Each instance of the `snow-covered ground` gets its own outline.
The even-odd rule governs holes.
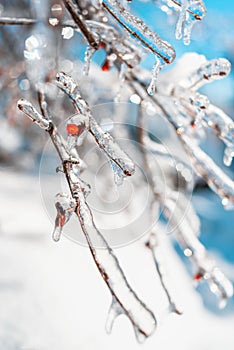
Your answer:
[[[112,335],[107,335],[104,329],[107,312],[111,301],[111,297],[94,264],[88,249],[77,244],[63,237],[58,244],[51,241],[52,224],[45,211],[41,200],[39,178],[2,171],[0,171],[0,220],[1,224],[0,237],[0,350],[97,350],[138,349],[149,350],[154,349],[167,350],[171,349],[190,350],[232,350],[234,346],[234,315],[218,317],[204,309],[200,296],[193,288],[191,281],[182,263],[172,248],[168,246],[168,268],[175,290],[175,295],[184,312],[182,316],[168,315],[166,301],[156,275],[151,257],[143,245],[144,239],[122,248],[116,249],[116,253],[129,280],[139,295],[153,310],[158,320],[158,328],[155,334],[141,346],[136,342],[130,322],[123,315],[115,322]],[[47,194],[53,197],[54,193]]]

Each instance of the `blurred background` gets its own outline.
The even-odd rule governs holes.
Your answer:
[[[150,257],[144,247],[145,236],[127,246],[115,250],[130,281],[144,301],[154,310],[159,321],[158,332],[141,346],[136,343],[131,325],[123,316],[118,319],[110,336],[105,333],[104,325],[111,298],[93,263],[87,248],[65,237],[58,244],[51,241],[55,211],[52,207],[58,178],[55,172],[58,158],[49,152],[45,153],[46,136],[16,110],[16,101],[22,97],[36,99],[31,95],[30,82],[25,74],[22,62],[25,57],[25,42],[32,34],[33,28],[10,26],[0,26],[0,231],[0,350],[30,350],[117,349],[124,347],[131,349],[151,349],[210,350],[232,350],[234,345],[234,297],[223,311],[218,308],[216,299],[203,284],[194,289],[189,266],[178,247],[167,245],[168,265],[176,296],[184,312],[182,316],[168,314],[166,301],[160,286]],[[186,52],[196,52],[204,55],[209,59],[223,57],[234,63],[234,1],[223,1],[206,0],[207,14],[204,20],[193,28],[191,44],[186,46],[174,39],[175,18],[169,18],[152,3],[133,0],[131,7],[162,37],[173,45],[179,58]],[[233,211],[225,211],[218,197],[202,184],[195,188],[192,200],[201,220],[201,240],[234,284],[234,218]],[[114,86],[110,89],[110,82],[115,82],[118,78],[98,71],[104,60],[104,52],[98,52],[93,58],[94,66],[89,78],[82,77],[84,84],[83,92],[93,108],[99,103],[111,102],[116,93]],[[54,40],[61,36],[59,68],[81,75],[85,46],[79,34],[56,34]],[[234,69],[225,80],[209,83],[202,91],[213,102],[234,119]],[[1,16],[30,17],[32,11],[29,1],[6,1],[0,1]],[[223,145],[217,138],[209,134],[204,145],[205,151],[233,178],[234,165],[227,169],[222,163]],[[58,114],[62,105],[67,117],[73,113],[72,107],[59,96],[52,110]],[[152,57],[147,56],[143,64],[145,68],[152,68]],[[50,89],[51,100],[59,93]],[[102,81],[102,91],[98,91],[98,83]],[[51,75],[55,72],[51,63]]]

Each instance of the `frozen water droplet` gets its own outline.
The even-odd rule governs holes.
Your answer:
[[[234,156],[234,146],[230,147],[228,146],[225,148],[223,161],[226,166],[230,166],[232,164],[232,160]]]
[[[147,336],[147,335],[140,330],[140,329],[135,326],[134,329],[134,331],[137,341],[141,344],[146,340]]]
[[[114,173],[114,181],[117,186],[119,186],[123,184],[123,181],[125,177],[125,175],[122,170],[116,163],[111,160],[110,161],[110,162],[112,169]]]
[[[177,22],[175,34],[176,39],[180,40],[183,36],[183,41],[185,45],[189,45],[190,43],[191,32],[194,25],[197,21],[202,19],[204,17],[205,13],[205,7],[202,1],[184,0],[183,1],[179,17]],[[192,13],[192,12],[188,10],[190,9],[192,8],[194,13]]]
[[[184,24],[184,32],[183,41],[185,45],[189,45],[190,44],[191,32],[193,27],[196,22],[195,20],[188,15],[189,18],[188,18]]]
[[[156,88],[156,84],[158,76],[159,73],[162,68],[165,64],[165,62],[161,59],[159,57],[155,56],[155,59],[156,61],[153,67],[152,72],[152,76],[151,81],[148,88],[147,87],[147,91],[149,95],[153,95],[155,92]]]
[[[227,303],[227,299],[226,298],[222,298],[219,302],[218,306],[219,306],[220,309],[224,309],[225,308]]]
[[[125,73],[127,66],[123,63],[122,62],[119,74],[119,84],[118,91],[114,100],[115,104],[116,103],[120,102],[121,93],[122,87],[123,89],[123,84],[125,80]]]
[[[184,313],[178,309],[174,302],[171,302],[169,306],[169,309],[171,313],[174,313],[178,315],[182,315]]]
[[[108,312],[105,328],[106,332],[109,334],[111,333],[115,319],[120,315],[124,313],[120,306],[116,301],[114,297],[113,297],[111,305]]]
[[[181,39],[182,37],[182,32],[184,24],[186,20],[187,3],[187,1],[184,1],[183,6],[182,4],[181,9],[179,17],[176,25],[176,29],[175,36],[177,40]]]
[[[222,204],[226,210],[232,210],[234,207],[234,203],[233,203],[226,197],[225,196],[222,200]]]
[[[55,204],[57,211],[57,215],[55,221],[55,225],[54,230],[52,236],[54,241],[58,242],[61,236],[64,225],[68,222],[75,208],[75,202],[69,195],[62,193],[58,193],[55,197]]]
[[[88,45],[86,49],[85,54],[84,63],[85,61],[83,72],[85,76],[86,74],[86,77],[89,73],[91,61],[93,55],[95,51],[95,49],[89,45]]]

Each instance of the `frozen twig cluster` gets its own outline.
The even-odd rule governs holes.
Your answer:
[[[24,73],[23,90],[27,91],[27,99],[19,99],[18,109],[48,134],[60,158],[60,169],[64,174],[71,193],[58,193],[55,197],[56,216],[53,239],[59,241],[64,227],[72,215],[76,215],[94,260],[100,273],[112,294],[112,302],[106,326],[107,333],[111,331],[115,318],[120,314],[125,314],[132,323],[138,340],[142,341],[153,333],[157,324],[154,314],[137,295],[128,282],[114,252],[94,222],[93,215],[88,202],[88,196],[91,190],[90,185],[81,178],[86,166],[80,155],[80,149],[87,141],[87,134],[95,142],[99,150],[105,155],[114,174],[114,180],[117,185],[121,185],[126,177],[131,177],[135,171],[135,163],[94,117],[92,111],[82,93],[84,86],[80,83],[84,77],[79,76],[74,79],[68,74],[60,71],[59,46],[61,35],[68,40],[74,35],[74,31],[80,33],[87,43],[83,66],[84,75],[89,75],[92,57],[97,50],[105,50],[105,60],[102,67],[104,72],[113,70],[113,77],[117,69],[122,90],[117,95],[127,101],[132,99],[138,106],[137,136],[138,146],[137,154],[143,159],[144,167],[155,202],[159,204],[164,216],[175,232],[175,237],[185,254],[191,261],[194,271],[194,278],[197,282],[206,281],[211,291],[218,296],[221,307],[233,294],[233,287],[215,263],[199,240],[200,228],[199,220],[188,198],[169,182],[164,182],[162,177],[153,166],[155,157],[159,164],[170,164],[172,177],[181,176],[185,188],[191,185],[194,172],[203,179],[207,184],[221,199],[222,203],[226,209],[233,209],[234,199],[234,183],[201,148],[202,137],[210,130],[225,144],[224,164],[230,167],[234,153],[234,124],[231,118],[216,106],[212,105],[207,97],[198,91],[202,86],[215,80],[224,78],[231,71],[230,63],[224,58],[208,60],[200,56],[200,63],[179,79],[172,80],[173,75],[161,74],[161,68],[172,63],[175,58],[175,49],[150,28],[143,20],[132,13],[134,3],[127,6],[125,1],[117,0],[92,1],[88,0],[62,0],[55,4],[43,0],[42,16],[34,16],[38,11],[32,11],[31,18],[17,18],[4,17],[0,18],[0,24],[4,26],[15,25],[32,34],[25,40],[24,56],[25,62],[18,63],[18,71],[11,74],[10,82]],[[184,44],[189,44],[193,25],[205,17],[206,9],[202,0],[153,0],[153,2],[169,15],[175,12],[179,14],[175,34],[177,39],[183,38]],[[180,158],[174,157],[160,144],[151,139],[147,130],[148,116],[147,111],[150,107],[156,119],[157,115],[165,117],[192,164],[183,163]],[[150,251],[163,288],[166,294],[170,311],[181,314],[162,268],[164,254],[160,245],[160,233],[154,227],[145,245]],[[58,131],[57,122],[62,120],[66,114],[68,102],[64,96],[68,97],[76,113],[69,117],[66,124],[66,137]],[[144,70],[141,66],[142,59],[148,53],[154,54],[155,62],[151,72]],[[6,69],[1,82],[1,88],[13,89],[14,98],[19,96],[18,87],[10,84]],[[94,97],[98,103],[108,92],[101,89],[103,81],[99,79]],[[70,71],[75,74],[75,61]],[[33,106],[39,103],[40,111]],[[50,113],[50,107],[55,109],[55,113]],[[10,44],[6,54],[12,51]],[[160,72],[161,76],[160,83],[157,79]],[[105,248],[97,249],[96,244]],[[179,70],[176,66],[173,71]],[[113,88],[110,83],[109,90]]]

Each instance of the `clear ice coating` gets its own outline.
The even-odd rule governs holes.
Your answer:
[[[78,112],[86,115],[89,120],[88,131],[93,137],[100,148],[104,153],[107,157],[111,164],[112,168],[118,175],[118,177],[115,176],[117,183],[119,183],[119,177],[120,173],[122,173],[120,177],[124,177],[133,175],[135,170],[134,164],[127,154],[126,154],[114,140],[112,136],[107,132],[102,130],[101,126],[95,120],[92,115],[88,105],[82,98],[79,91],[78,87],[71,77],[64,73],[59,73],[57,76],[58,85],[70,98],[72,100],[77,111]]]
[[[88,45],[85,52],[84,64],[84,68],[83,71],[84,75],[88,75],[89,74],[90,66],[93,54],[94,54],[96,50],[92,47],[93,46]]]
[[[127,70],[127,66],[123,63],[122,63],[120,68],[119,75],[119,85],[117,93],[114,100],[115,103],[119,103],[120,102],[121,94],[121,90],[122,90],[125,79],[125,71]]]
[[[170,44],[163,40],[154,32],[139,18],[133,15],[124,8],[121,3],[117,0],[103,0],[102,3],[103,5],[109,12],[131,35],[142,43],[146,47],[153,52],[158,59],[155,64],[153,70],[153,76],[151,84],[152,85],[149,91],[153,93],[154,89],[155,82],[158,72],[162,67],[164,65],[172,63],[175,58],[175,52],[173,48]]]
[[[147,175],[150,180],[151,188],[156,197],[159,201],[164,215],[170,226],[170,232],[175,232],[177,239],[183,250],[185,255],[190,258],[197,272],[195,275],[195,280],[198,281],[203,280],[208,282],[211,291],[219,297],[220,305],[223,306],[228,298],[232,297],[233,293],[233,288],[230,282],[220,270],[216,267],[214,260],[210,258],[205,248],[198,238],[200,231],[200,222],[188,198],[187,198],[181,193],[170,188],[167,184],[162,196],[156,192],[157,187],[158,177],[153,176],[148,171]],[[167,286],[163,278],[161,262],[159,250],[157,246],[157,241],[155,235],[152,235],[146,245],[147,247],[151,249],[157,271],[160,277],[161,283],[168,298],[169,304],[174,312],[179,312],[172,299]],[[146,149],[148,150],[152,149],[151,144],[148,144],[149,140],[148,135],[143,133],[139,140]],[[151,169],[150,164],[151,160],[150,155],[151,152],[143,152],[146,164],[146,170]],[[162,154],[159,147],[156,151],[158,155]],[[191,145],[191,140],[188,136],[186,141],[188,141]],[[177,131],[180,136],[183,135],[182,130],[179,134],[179,128]],[[209,169],[209,164],[206,165]]]
[[[193,27],[196,22],[201,20],[205,17],[206,13],[206,8],[204,2],[201,0],[153,0],[156,5],[163,11],[169,15],[173,15],[175,11],[180,11],[180,12],[176,27],[175,35],[177,39],[181,39],[183,37],[184,44],[187,45],[190,43],[190,39],[191,33]]]
[[[230,209],[234,208],[234,183],[214,162],[209,156],[196,145],[192,142],[190,138],[183,133],[178,130],[178,134],[183,143],[184,147],[186,151],[189,155],[194,166],[199,175],[204,178],[207,183],[212,190],[219,195],[225,208]]]
[[[229,61],[227,59],[223,58],[219,58],[217,59],[209,60],[201,65],[201,66],[194,71],[189,74],[189,76],[185,79],[179,82],[179,86],[180,85],[187,89],[196,90],[200,88],[206,84],[215,80],[223,79],[225,76],[229,75],[229,74],[231,70],[231,65]]]
[[[219,305],[224,306],[227,299],[233,297],[233,287],[231,283],[221,271],[217,267],[214,260],[210,257],[206,250],[204,246],[199,240],[191,225],[190,217],[187,214],[181,222],[181,216],[175,213],[174,208],[179,205],[180,207],[180,202],[175,203],[175,198],[170,196],[166,199],[163,211],[165,216],[170,220],[173,221],[173,226],[177,229],[175,230],[178,241],[182,248],[185,254],[192,262],[197,272],[194,279],[198,282],[201,281],[205,281],[207,282],[212,293],[214,293],[219,299]]]
[[[138,340],[144,339],[151,335],[155,330],[157,322],[154,315],[142,301],[138,297],[129,284],[119,263],[113,251],[95,225],[91,211],[87,203],[78,178],[73,170],[73,165],[69,172],[69,176],[73,194],[76,199],[77,204],[76,211],[78,217],[83,231],[85,235],[88,244],[100,273],[108,286],[113,297],[113,302],[110,311],[106,327],[107,331],[111,331],[115,319],[120,312],[126,315],[131,322]],[[104,249],[96,249],[94,244],[103,248]]]
[[[83,142],[89,123],[88,117],[82,114],[76,114],[68,119],[66,127],[66,130],[68,135],[67,142],[67,146],[68,150],[73,150],[71,149],[77,146],[80,146]]]
[[[28,119],[30,119],[42,128],[42,129],[49,130],[50,126],[50,121],[49,121],[46,119],[39,113],[37,111],[32,105],[31,103],[24,99],[20,99],[17,103],[18,108],[30,118]]]
[[[145,244],[148,249],[150,249],[158,275],[163,289],[167,297],[169,305],[169,311],[176,314],[180,315],[183,313],[178,308],[172,298],[171,293],[168,286],[168,282],[166,278],[165,266],[164,260],[165,252],[160,245],[159,234],[157,236],[155,233],[151,233],[146,243]]]
[[[125,63],[125,65],[131,68],[135,67],[141,61],[143,54],[144,49],[138,46],[135,41],[124,33],[121,33],[112,26],[102,23],[89,20],[91,21],[87,21],[87,25],[89,29],[99,34],[100,41],[99,48],[105,48],[108,50],[111,46],[111,51],[115,53],[118,57],[121,62]]]
[[[154,315],[150,309],[141,301],[129,284],[119,263],[113,251],[97,228],[94,222],[92,213],[86,201],[86,197],[88,193],[87,188],[87,184],[79,178],[80,171],[77,164],[73,164],[71,161],[64,163],[64,169],[66,176],[72,195],[72,197],[66,194],[62,193],[57,194],[55,203],[57,211],[57,216],[55,222],[55,228],[53,234],[54,240],[59,240],[64,226],[71,216],[74,211],[77,214],[80,224],[97,267],[102,277],[106,283],[113,297],[116,301],[123,312],[132,323],[138,341],[141,341],[154,333],[157,323]],[[56,149],[61,157],[63,157],[64,151],[64,143],[62,138],[55,127],[52,129],[51,137]],[[96,249],[94,244],[100,246],[105,249]],[[23,110],[27,116],[27,110]],[[64,158],[63,162],[68,159]]]
[[[114,322],[116,318],[120,315],[124,313],[122,309],[119,304],[113,296],[112,301],[112,302],[108,312],[105,328],[107,333],[110,334],[112,331]]]
[[[152,76],[151,81],[147,89],[147,91],[149,95],[153,95],[155,93],[156,89],[156,85],[158,77],[158,75],[160,71],[163,67],[165,64],[165,63],[161,57],[155,56],[155,59],[156,61],[153,67],[152,72]]]
[[[183,41],[185,45],[189,45],[190,43],[191,32],[194,25],[197,21],[202,19],[205,15],[206,13],[206,9],[203,1],[199,0],[181,0],[183,1],[178,1],[181,5],[180,9],[180,13],[176,27],[176,31],[175,33],[176,39],[181,39],[183,36]]]
[[[57,242],[60,239],[64,225],[68,222],[75,209],[76,205],[76,204],[73,198],[69,195],[62,193],[58,193],[55,197],[55,205],[57,212],[57,217],[56,215],[54,230],[52,236],[53,240]]]
[[[203,120],[209,128],[211,128],[214,133],[223,141],[226,147],[224,153],[224,157],[223,161],[226,166],[230,166],[232,164],[232,160],[234,156],[234,123],[232,119],[220,109],[214,105],[210,105],[203,117]]]

